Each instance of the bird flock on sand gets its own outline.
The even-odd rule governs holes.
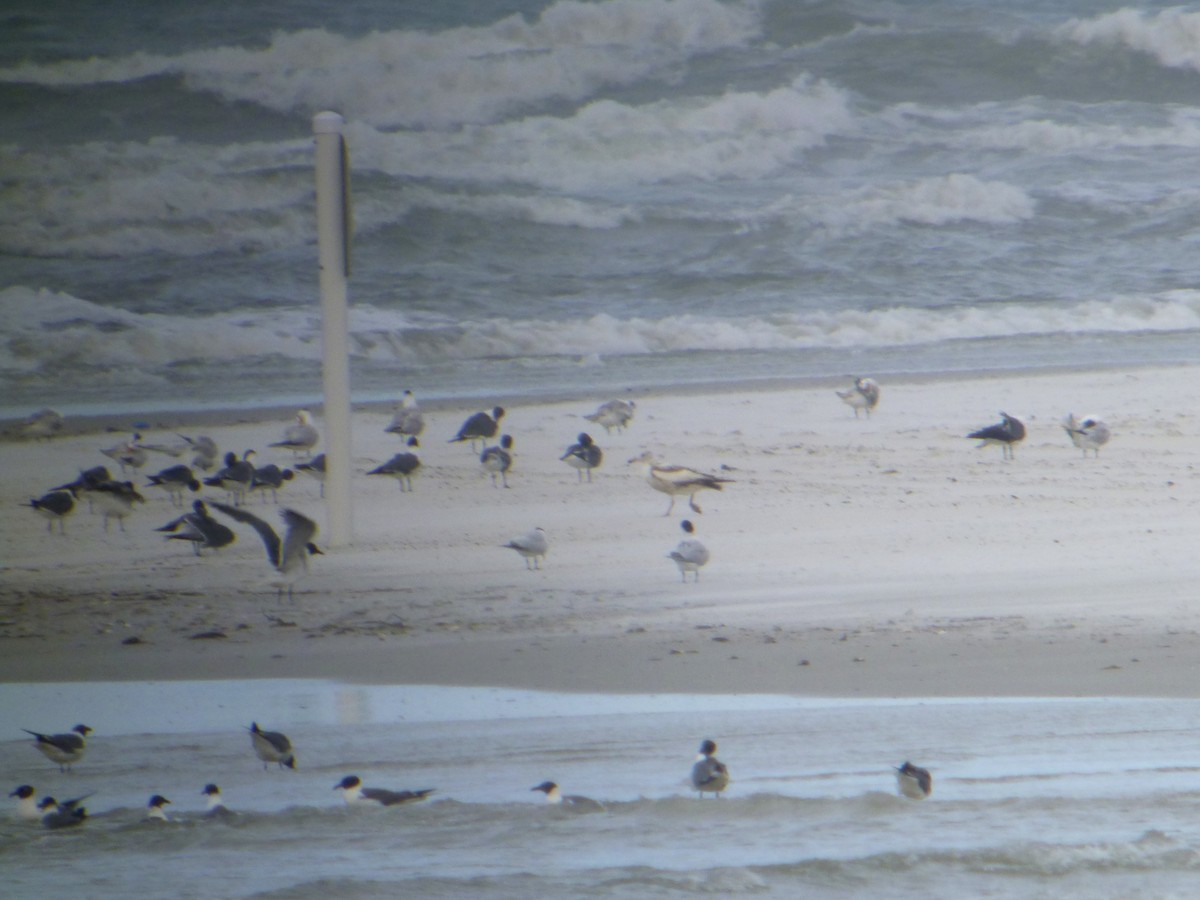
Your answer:
[[[83,802],[96,794],[91,792],[72,799],[59,801],[52,796],[39,797],[35,786],[23,783],[10,792],[9,797],[15,799],[17,817],[55,830],[80,826],[90,817]],[[365,786],[357,774],[349,774],[333,785],[347,806],[395,807],[424,801],[437,792],[435,788],[404,789],[400,790]],[[721,797],[732,782],[729,767],[716,757],[717,743],[706,738],[701,744],[688,778],[691,788],[701,800],[706,796]],[[43,734],[25,729],[35,740],[34,747],[66,773],[84,758],[91,727],[77,724],[71,731],[60,734]],[[261,729],[256,721],[248,729],[252,751],[267,772],[273,766],[280,770],[299,770],[297,754],[291,740],[282,732]],[[927,798],[932,793],[932,777],[929,771],[907,761],[893,770],[899,795],[916,800]],[[543,794],[546,803],[582,813],[606,812],[603,802],[581,795],[563,793],[555,781],[545,781],[529,789]],[[205,808],[198,815],[208,818],[224,818],[236,815],[226,806],[218,784],[209,781],[199,792]],[[166,808],[173,801],[156,792],[147,801],[144,817],[147,821],[171,822]]]
[[[128,439],[99,450],[119,471],[102,464],[80,469],[78,477],[31,498],[25,505],[44,518],[48,532],[66,535],[68,519],[83,503],[102,520],[104,530],[127,531],[127,521],[147,503],[147,495],[165,496],[178,513],[156,528],[167,540],[189,544],[195,556],[217,552],[236,543],[240,527],[247,526],[261,539],[269,568],[263,583],[275,589],[277,598],[293,599],[297,581],[308,571],[311,557],[323,553],[316,542],[318,528],[313,518],[289,506],[278,511],[278,525],[247,508],[257,496],[259,506],[279,504],[280,496],[299,475],[316,480],[324,497],[325,453],[314,455],[322,439],[309,410],[302,409],[265,450],[286,455],[286,459],[262,463],[255,448],[221,454],[211,437],[176,434],[166,441],[152,442],[136,429]],[[498,405],[470,414],[446,443],[469,446],[478,459],[480,472],[497,490],[511,489],[517,455],[515,437],[503,429],[507,410]],[[628,459],[628,467],[640,473],[649,487],[669,499],[663,515],[669,517],[682,497],[693,514],[703,514],[697,497],[704,491],[720,492],[736,482],[725,465],[716,473],[661,461],[651,449]],[[412,390],[406,390],[383,431],[403,440],[402,449],[364,474],[394,478],[401,494],[413,492],[422,469],[421,444],[429,423]],[[1109,425],[1098,416],[1068,414],[1060,421],[1063,432],[1084,457],[1097,457],[1113,436]],[[981,447],[998,446],[1005,461],[1015,459],[1017,445],[1026,439],[1028,429],[1020,419],[1002,411],[1000,421],[965,433]],[[678,566],[682,581],[698,581],[712,554],[697,536],[695,522],[685,519],[679,544],[664,555]],[[591,483],[607,457],[590,433],[578,432],[557,459],[575,471],[578,484]],[[550,537],[542,526],[496,544],[516,552],[530,571],[542,570],[550,549]],[[638,409],[634,400],[612,399],[581,418],[604,428],[607,436],[630,429]],[[855,377],[851,387],[834,393],[859,416],[871,417],[880,407],[881,389],[874,377]],[[29,440],[50,440],[64,432],[66,422],[57,411],[42,408],[17,426],[16,433]],[[179,461],[142,477],[141,472],[157,454]],[[200,491],[220,496],[220,500],[195,497]]]

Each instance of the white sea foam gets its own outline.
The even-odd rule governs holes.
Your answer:
[[[507,112],[554,99],[583,100],[602,87],[626,85],[646,78],[668,77],[674,68],[692,56],[747,44],[760,33],[756,4],[737,5],[709,0],[605,0],[596,4],[561,0],[530,21],[517,14],[483,27],[458,27],[439,32],[389,31],[349,37],[318,29],[276,34],[265,49],[227,46],[162,57],[141,51],[122,58],[76,60],[44,64],[25,63],[0,72],[0,81],[70,86],[132,81],[153,76],[182,76],[191,90],[211,92],[228,100],[250,101],[281,112],[337,108],[350,117],[386,127],[446,127],[463,123],[492,121]]]
[[[1165,67],[1175,68],[1200,69],[1200,13],[1188,11],[1179,6],[1154,13],[1129,7],[1087,19],[1075,18],[1059,27],[1056,32],[1060,38],[1084,45],[1121,46],[1150,55]]]

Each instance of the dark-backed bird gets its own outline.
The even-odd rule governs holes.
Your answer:
[[[406,790],[398,791],[363,786],[360,778],[355,775],[347,775],[339,783],[334,786],[334,790],[340,790],[347,805],[362,805],[391,806],[408,804],[423,800],[433,793],[435,789]]]
[[[148,486],[163,488],[173,505],[182,506],[185,491],[195,492],[201,490],[201,485],[190,466],[183,464],[178,464],[166,468],[148,477]]]
[[[268,560],[280,577],[271,583],[278,589],[280,597],[286,586],[289,601],[293,596],[294,581],[308,571],[308,556],[322,553],[312,541],[318,531],[316,523],[300,513],[286,508],[279,512],[287,531],[282,539],[270,524],[241,508],[214,502],[213,507],[236,520],[253,527],[262,540],[266,550]]]
[[[61,771],[66,771],[83,757],[86,749],[86,739],[93,729],[86,725],[78,724],[70,732],[49,735],[23,729],[27,733],[35,737],[35,747],[49,759],[58,765]]]
[[[645,451],[639,456],[629,460],[630,465],[641,468],[650,486],[654,489],[670,496],[670,503],[664,515],[670,515],[677,496],[688,496],[690,509],[698,513],[703,513],[695,501],[695,494],[701,490],[707,489],[720,491],[724,483],[732,483],[733,480],[705,473],[683,466],[659,464],[651,451]]]
[[[584,416],[588,420],[601,425],[606,429],[606,433],[610,433],[614,427],[620,432],[624,430],[632,419],[636,410],[635,401],[629,401],[614,399],[601,404],[595,412]]]
[[[686,583],[688,571],[695,575],[693,580],[698,582],[699,574],[699,569],[706,565],[710,558],[710,552],[703,543],[694,537],[695,528],[692,522],[688,520],[682,520],[681,527],[685,536],[668,555],[677,565],[681,574],[682,581]]]
[[[99,465],[81,471],[79,476],[75,481],[53,488],[54,491],[63,490],[69,490],[78,498],[87,498],[90,512],[94,506],[92,495],[98,485],[112,480],[111,474],[105,466]]]
[[[929,771],[907,761],[901,766],[895,769],[898,791],[907,798],[920,800],[928,797],[932,791],[932,777]]]
[[[395,454],[391,459],[371,470],[366,474],[389,476],[395,478],[401,492],[413,490],[412,478],[420,470],[421,462],[415,451],[419,446],[418,439],[414,436],[408,438],[407,445],[410,449]]]
[[[591,471],[601,465],[603,458],[603,453],[588,433],[580,433],[577,437],[577,442],[568,447],[560,459],[577,470],[578,479],[581,483],[586,472],[588,483],[592,481]]]
[[[496,475],[500,476],[504,488],[508,488],[507,473],[511,470],[513,463],[513,438],[507,434],[502,436],[499,445],[488,447],[480,454],[480,462],[483,469],[489,473],[494,487],[498,487]]]
[[[317,480],[319,484],[320,497],[324,497],[324,484],[326,476],[326,455],[322,453],[307,462],[303,462],[295,464],[295,470],[303,473]]]
[[[59,804],[53,797],[46,797],[37,805],[42,814],[42,823],[45,828],[52,830],[79,826],[87,819],[87,810],[79,805],[93,794],[88,794]]]
[[[255,468],[249,488],[249,493],[259,492],[265,504],[267,494],[270,493],[274,502],[278,504],[278,491],[294,478],[294,472],[289,468],[281,468],[273,462],[264,466]]]
[[[75,510],[75,496],[71,490],[53,490],[36,499],[32,499],[26,504],[46,519],[48,532],[53,532],[55,523],[58,523],[60,533],[65,535],[65,518]]]
[[[385,429],[386,433],[395,434],[403,438],[420,436],[426,426],[422,411],[418,408],[414,393],[410,390],[406,390],[400,402],[394,407],[393,418]]]
[[[605,810],[604,804],[585,796],[570,794],[562,794],[558,785],[552,781],[546,781],[530,789],[531,791],[542,792],[545,796],[546,802],[553,805],[559,805],[572,810],[582,812],[599,812]]]
[[[729,781],[729,772],[727,767],[716,758],[717,744],[711,740],[704,740],[701,745],[699,751],[699,757],[693,766],[691,774],[691,782],[701,798],[707,793],[711,793],[717,796],[727,788]]]
[[[839,398],[853,409],[857,419],[861,410],[865,411],[866,417],[870,418],[871,413],[878,405],[880,398],[880,387],[872,378],[860,377],[855,379],[854,386],[847,390],[840,390],[836,392]]]
[[[290,739],[285,735],[279,732],[262,730],[254,721],[249,729],[253,749],[258,758],[263,761],[265,771],[271,763],[276,763],[281,768],[295,769],[297,765],[295,753]]]
[[[463,424],[456,435],[448,442],[468,442],[473,450],[477,449],[476,445],[494,437],[499,429],[499,421],[505,414],[505,410],[499,406],[495,406],[490,416],[487,412],[478,412],[470,416]]]
[[[212,476],[204,479],[204,485],[221,488],[226,491],[233,504],[238,505],[244,503],[254,476],[255,467],[252,461],[257,452],[248,448],[240,459],[231,451],[226,453],[224,459],[224,467]]]
[[[1002,449],[1002,455],[1004,459],[1011,459],[1015,458],[1014,445],[1026,438],[1026,429],[1024,423],[1002,411],[1000,411],[1001,422],[978,430],[967,435],[968,439],[977,439],[982,442],[977,446],[981,448],[990,445],[999,445]]]
[[[160,532],[168,532],[166,540],[177,540],[191,542],[195,554],[200,555],[202,549],[215,550],[227,546],[236,540],[236,535],[230,528],[210,515],[204,502],[196,499],[192,504],[193,510],[156,529]]]

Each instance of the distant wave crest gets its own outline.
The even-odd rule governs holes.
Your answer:
[[[1058,28],[1059,37],[1084,45],[1095,44],[1126,47],[1153,56],[1162,66],[1200,70],[1200,12],[1191,12],[1178,7],[1151,13],[1140,9],[1126,8],[1087,19],[1073,19]]]

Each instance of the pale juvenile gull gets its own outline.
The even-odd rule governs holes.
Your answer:
[[[78,724],[68,733],[48,735],[22,728],[27,733],[35,737],[35,747],[64,772],[81,759],[86,751],[86,739],[93,729],[86,725]]]
[[[499,429],[499,421],[505,414],[505,410],[499,406],[495,406],[490,416],[487,412],[478,412],[469,417],[460,428],[455,436],[447,442],[469,442],[472,450],[476,450],[476,445],[494,437]]]
[[[312,424],[311,413],[305,409],[300,409],[296,415],[296,423],[286,428],[282,440],[270,444],[269,447],[288,449],[299,456],[308,457],[319,441],[320,435],[316,427]]]
[[[895,769],[898,791],[907,798],[919,800],[928,797],[932,791],[932,777],[929,771],[907,761],[901,766]]]
[[[688,520],[682,520],[681,527],[685,536],[668,555],[677,565],[681,574],[682,581],[686,584],[688,571],[695,575],[693,580],[698,582],[700,568],[707,564],[710,558],[710,553],[704,544],[693,536],[695,529],[693,523]]]
[[[1002,455],[1004,459],[1011,459],[1015,458],[1014,446],[1026,437],[1026,429],[1024,423],[1002,411],[1000,412],[1001,422],[978,430],[967,435],[968,439],[977,439],[982,442],[977,446],[981,448],[991,445],[999,445],[1002,449]]]
[[[339,783],[334,786],[334,790],[340,790],[347,805],[371,805],[384,807],[408,804],[424,800],[437,789],[427,789],[395,791],[381,788],[364,787],[359,777],[355,775],[347,775]]]
[[[412,478],[418,471],[421,465],[420,459],[414,451],[419,447],[418,439],[414,436],[408,439],[407,445],[410,449],[396,454],[386,462],[369,471],[367,475],[381,475],[395,478],[401,492],[413,490]]]
[[[1085,459],[1090,449],[1098,459],[1100,448],[1107,444],[1111,437],[1111,430],[1105,422],[1094,416],[1086,416],[1081,420],[1076,418],[1072,412],[1064,419],[1062,425],[1074,445],[1081,450]]]
[[[711,740],[704,740],[699,749],[699,756],[692,769],[691,780],[701,799],[705,793],[711,793],[719,797],[728,785],[730,779],[728,768],[716,758],[717,744]]]
[[[577,438],[577,442],[569,447],[560,459],[577,470],[578,480],[582,482],[585,471],[589,484],[592,480],[591,471],[600,466],[603,459],[603,452],[594,442],[590,435],[586,433],[580,433]]]
[[[636,410],[635,402],[616,399],[601,404],[595,412],[584,416],[588,420],[605,427],[607,434],[615,427],[619,432],[624,430],[632,419]]]
[[[104,455],[108,456],[119,464],[123,473],[131,468],[136,470],[144,466],[148,459],[148,454],[139,444],[142,437],[140,433],[134,433],[129,441],[123,442],[101,451]]]
[[[195,555],[200,555],[203,549],[215,550],[227,546],[236,540],[236,535],[230,528],[209,515],[204,501],[197,500],[192,503],[193,510],[156,529],[160,532],[168,532],[166,540],[178,540],[191,542]]]
[[[498,487],[497,480],[497,474],[501,477],[504,488],[508,488],[507,473],[511,470],[513,462],[513,438],[507,434],[502,436],[498,446],[487,447],[480,455],[480,462],[485,471],[489,472],[494,487]]]
[[[281,577],[271,583],[278,589],[280,597],[285,586],[289,600],[293,599],[293,588],[295,580],[308,571],[308,556],[322,553],[312,541],[317,532],[316,523],[300,513],[286,508],[279,512],[286,527],[285,535],[282,539],[271,525],[245,510],[225,504],[213,502],[215,508],[238,521],[250,525],[259,535],[266,549],[268,561]]]
[[[189,445],[193,453],[192,465],[204,471],[210,471],[216,466],[219,456],[218,446],[212,438],[204,435],[199,436],[194,439],[184,435],[178,436]]]
[[[406,390],[400,402],[395,406],[393,417],[385,432],[398,435],[402,437],[418,437],[423,432],[425,425],[423,413],[418,407],[414,394],[411,390]]]
[[[698,513],[703,513],[695,501],[695,495],[698,491],[706,489],[721,491],[724,483],[732,483],[733,480],[705,473],[683,466],[658,464],[652,451],[645,451],[639,456],[629,460],[629,464],[642,469],[650,486],[654,489],[670,496],[670,503],[664,515],[670,515],[677,496],[688,496],[690,509]]]
[[[514,550],[524,558],[527,569],[540,569],[540,561],[544,559],[548,551],[548,542],[545,530],[540,527],[536,527],[523,536],[513,538],[502,546]]]
[[[851,389],[836,392],[839,398],[853,409],[857,419],[861,410],[865,411],[866,417],[870,418],[871,413],[878,405],[880,398],[880,387],[872,378],[858,377]]]
[[[585,796],[570,794],[562,794],[558,785],[552,781],[546,781],[530,789],[531,791],[542,792],[545,796],[546,802],[552,805],[559,805],[572,810],[582,812],[598,812],[605,811],[604,805],[598,801]]]
[[[32,499],[26,504],[46,519],[47,523],[47,531],[52,533],[57,521],[60,534],[65,534],[65,518],[75,510],[75,498],[73,492],[69,490],[53,490],[36,499]]]
[[[249,728],[253,748],[256,755],[264,763],[264,771],[268,768],[270,763],[277,763],[280,768],[296,769],[297,764],[295,754],[291,741],[287,736],[279,732],[261,730],[255,721]]]

